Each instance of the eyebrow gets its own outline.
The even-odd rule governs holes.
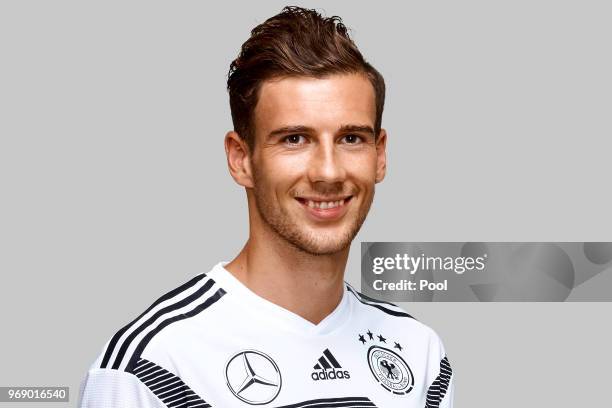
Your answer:
[[[281,127],[270,132],[268,135],[269,138],[279,135],[291,133],[314,133],[315,129],[311,127],[299,125],[293,126],[287,126]],[[342,133],[355,132],[366,133],[374,136],[375,134],[374,129],[368,125],[342,125],[337,131]]]
[[[345,125],[340,127],[339,131],[345,133],[350,132],[354,132],[367,133],[373,136],[375,135],[374,129],[371,126],[367,125]]]

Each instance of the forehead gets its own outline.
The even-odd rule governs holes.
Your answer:
[[[354,124],[374,126],[375,118],[375,93],[372,85],[365,75],[361,74],[330,75],[323,78],[299,77],[286,77],[264,82],[259,91],[258,101],[254,111],[254,121],[256,132],[265,134],[279,127],[298,125],[308,126],[321,131],[333,131],[341,126]]]

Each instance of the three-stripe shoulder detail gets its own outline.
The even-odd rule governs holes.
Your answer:
[[[402,311],[400,307],[392,303],[375,299],[365,295],[357,291],[349,284],[345,283],[348,291],[354,295],[357,300],[361,303],[380,310],[385,313],[393,316],[400,317],[406,317],[414,319],[414,317],[407,313]]]
[[[214,291],[215,281],[202,273],[184,284],[162,296],[134,320],[116,332],[110,341],[104,353],[100,368],[120,369],[131,372],[147,345],[157,333],[170,324],[196,315],[215,303],[227,292],[223,289],[217,286]]]

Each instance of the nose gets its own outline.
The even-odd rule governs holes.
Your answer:
[[[312,152],[312,156],[310,160],[308,171],[308,176],[311,182],[315,183],[318,182],[335,183],[344,181],[346,174],[341,155],[337,150],[334,141],[327,139],[329,140],[320,141]]]

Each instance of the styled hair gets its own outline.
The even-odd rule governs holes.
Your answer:
[[[259,89],[264,82],[271,79],[286,77],[307,77],[322,78],[335,74],[363,73],[372,83],[375,93],[376,116],[375,121],[375,136],[380,132],[385,95],[385,86],[383,76],[366,61],[349,35],[346,27],[339,16],[324,17],[315,10],[293,6],[283,7],[281,12],[254,28],[249,39],[242,45],[239,55],[230,65],[227,84],[234,130],[244,139],[252,152],[255,141],[253,114],[258,100]]]

